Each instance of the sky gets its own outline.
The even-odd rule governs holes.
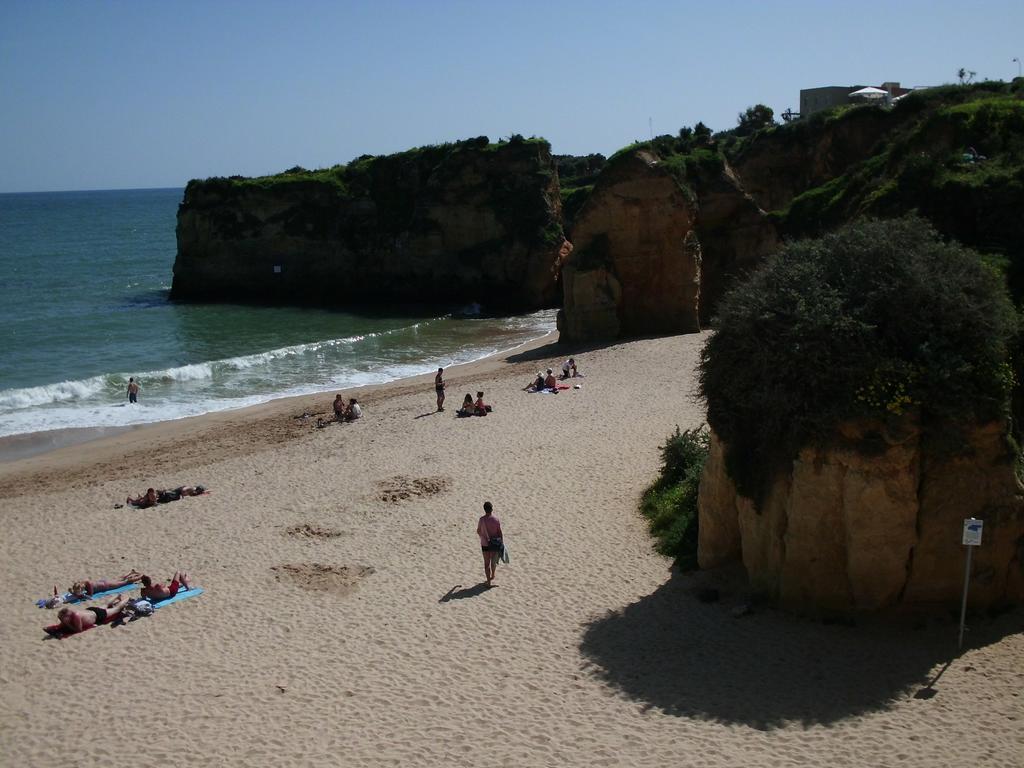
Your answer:
[[[470,137],[544,136],[557,154],[611,153],[624,145],[702,121],[717,131],[735,127],[738,112],[761,102],[780,112],[798,108],[800,88],[900,81],[905,87],[955,82],[959,67],[974,71],[977,79],[1010,79],[1018,74],[1013,58],[1024,59],[1024,4],[1021,0],[965,2],[738,1],[590,2],[450,2],[446,0],[293,2],[206,0],[199,2],[0,0],[0,192],[165,187],[181,187],[194,177],[271,174],[298,165],[313,169],[347,162],[363,154],[381,154]]]

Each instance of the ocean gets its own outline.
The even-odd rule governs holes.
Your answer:
[[[433,371],[438,367],[472,361],[545,335],[556,327],[554,309],[515,317],[465,317],[456,311],[413,314],[399,308],[382,308],[371,316],[341,311],[218,304],[177,304],[168,299],[176,250],[175,224],[182,188],[48,193],[0,194],[0,436],[83,427],[121,427],[243,407],[279,398],[377,384]],[[140,383],[138,403],[130,406],[125,393],[130,376]]]

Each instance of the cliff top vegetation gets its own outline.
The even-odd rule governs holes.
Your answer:
[[[838,425],[845,420],[919,418],[922,428],[956,451],[959,426],[1006,416],[1012,380],[1008,348],[1016,331],[1016,318],[1001,276],[967,248],[943,240],[923,219],[911,217],[886,221],[862,220],[831,234],[790,244],[748,279],[734,287],[719,304],[719,326],[702,351],[699,376],[701,393],[708,406],[708,422],[728,446],[727,467],[740,493],[759,502],[768,483],[807,445],[833,443]]]
[[[550,145],[546,139],[535,137],[525,138],[517,133],[493,143],[485,136],[434,145],[427,145],[388,155],[361,155],[348,163],[312,170],[297,166],[276,174],[256,177],[232,176],[190,181],[186,189],[186,200],[190,189],[198,186],[223,191],[253,189],[270,189],[285,185],[306,184],[325,185],[344,197],[355,197],[365,193],[369,184],[369,178],[379,165],[415,167],[430,169],[455,153],[475,151],[496,152],[528,147],[550,154]]]

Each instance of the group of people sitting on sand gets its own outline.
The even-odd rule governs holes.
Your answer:
[[[119,579],[104,579],[75,581],[65,597],[59,594],[55,585],[53,597],[46,601],[46,607],[56,607],[65,602],[87,600],[98,594],[135,584],[141,584],[141,592],[138,598],[132,598],[125,594],[118,595],[101,607],[95,606],[79,609],[64,606],[58,612],[57,616],[60,627],[67,632],[78,632],[120,618],[128,609],[136,606],[136,601],[141,599],[153,604],[175,597],[182,588],[188,590],[192,588],[188,574],[182,571],[176,571],[168,583],[154,582],[151,577],[133,569]]]
[[[362,410],[356,398],[350,398],[349,402],[346,404],[341,394],[337,394],[333,404],[333,409],[336,422],[352,422],[362,417]]]
[[[138,508],[146,508],[179,500],[184,497],[201,495],[207,492],[205,487],[201,485],[195,486],[182,486],[172,489],[157,490],[149,487],[146,492],[136,497],[127,496],[126,503],[131,506]]]
[[[524,391],[535,392],[546,391],[557,392],[559,386],[558,382],[563,381],[569,378],[581,377],[584,375],[578,371],[575,359],[570,357],[561,366],[562,372],[560,377],[556,378],[551,368],[546,369],[546,372],[538,372],[534,380],[524,387]],[[563,389],[568,388],[568,385],[562,387]]]
[[[483,398],[484,393],[478,390],[475,402],[469,393],[466,394],[461,407],[456,414],[461,417],[470,416],[485,416],[493,410],[491,405],[485,404]]]

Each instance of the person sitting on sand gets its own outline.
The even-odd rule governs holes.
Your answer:
[[[544,388],[557,390],[557,381],[553,374],[552,369],[548,368],[546,372],[546,375],[544,383]]]
[[[461,407],[457,413],[463,416],[470,416],[475,414],[475,407],[471,393],[467,393],[464,399]]]
[[[576,377],[578,374],[577,367],[573,357],[571,357],[562,364],[562,372],[561,379],[567,379],[571,377]]]
[[[178,592],[180,588],[191,589],[188,574],[184,572],[179,571],[174,574],[168,586],[161,583],[154,584],[150,576],[143,574],[140,578],[142,585],[141,596],[153,602],[157,602],[174,597]]]
[[[68,607],[62,608],[57,614],[60,625],[66,632],[73,633],[80,632],[100,624],[103,624],[118,617],[129,604],[129,595],[121,594],[102,607],[90,607],[79,610]]]
[[[345,414],[345,419],[350,422],[361,418],[362,414],[361,406],[360,406],[355,398],[351,398]]]
[[[542,372],[538,372],[535,379],[531,383],[524,387],[524,391],[540,391],[544,389],[545,381],[545,377]]]
[[[140,508],[147,508],[159,504],[157,492],[154,488],[149,488],[146,493],[134,498],[129,496],[126,502],[128,504]]]
[[[336,397],[333,403],[333,409],[336,421],[345,421],[347,408],[344,400],[340,392]]]
[[[74,582],[69,590],[72,596],[81,599],[89,598],[96,594],[139,582],[142,578],[142,574],[133,569],[119,579],[111,579],[83,580]],[[56,586],[53,592],[56,596]]]
[[[485,404],[483,398],[483,392],[478,390],[476,401],[474,405],[474,411],[476,416],[485,416],[492,410],[491,406]]]

